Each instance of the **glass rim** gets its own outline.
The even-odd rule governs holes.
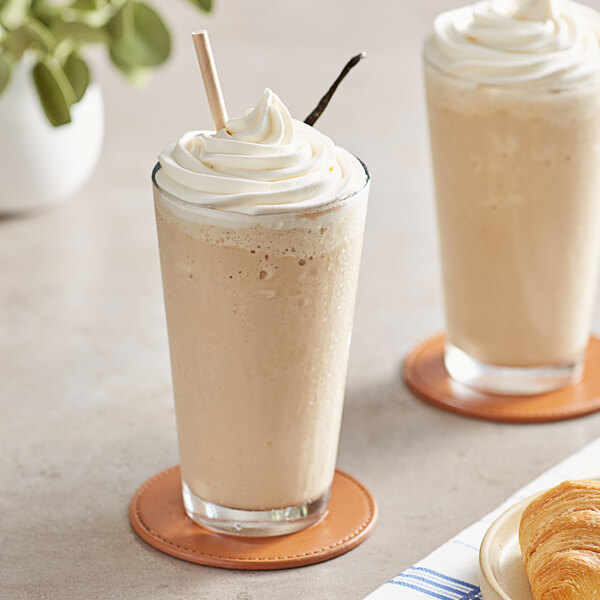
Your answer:
[[[361,159],[354,155],[352,155],[360,164],[364,171],[365,177],[364,181],[360,188],[354,191],[343,194],[329,202],[320,206],[304,210],[300,209],[294,210],[277,210],[258,213],[249,213],[236,210],[225,209],[212,206],[207,206],[196,204],[180,198],[161,187],[156,180],[156,175],[162,166],[158,160],[154,166],[151,175],[153,186],[162,193],[191,209],[195,209],[199,211],[210,211],[216,214],[226,214],[232,216],[238,216],[250,219],[258,219],[266,217],[316,215],[338,208],[347,204],[367,188],[371,180],[370,172],[366,165]],[[293,206],[292,202],[289,206]]]
[[[583,78],[565,82],[537,82],[489,83],[480,81],[454,73],[452,73],[437,65],[427,56],[426,47],[429,36],[423,40],[421,53],[422,63],[427,67],[449,79],[487,89],[494,89],[517,92],[521,91],[547,93],[553,93],[557,90],[566,91],[588,87],[600,84],[600,68],[593,73]]]

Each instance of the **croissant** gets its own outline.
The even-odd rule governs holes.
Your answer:
[[[600,600],[600,481],[566,481],[535,498],[526,508],[521,519],[519,531],[519,541],[525,568],[531,587],[534,600]]]

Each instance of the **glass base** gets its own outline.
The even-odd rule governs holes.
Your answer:
[[[309,527],[315,524],[325,516],[330,495],[329,490],[318,498],[305,504],[269,510],[246,510],[230,508],[218,505],[202,499],[194,494],[186,483],[182,480],[182,492],[184,505],[187,515],[198,524],[218,532],[242,536],[262,537],[289,534]]]
[[[577,383],[581,379],[583,372],[583,358],[574,362],[556,365],[528,367],[508,367],[486,364],[472,358],[464,352],[450,343],[446,343],[444,358],[445,366],[452,379],[470,387],[489,392],[505,395],[530,395],[539,394]]]

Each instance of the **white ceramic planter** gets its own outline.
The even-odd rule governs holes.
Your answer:
[[[80,102],[71,108],[72,123],[55,128],[48,122],[39,101],[31,73],[31,62],[23,61],[15,71],[7,88],[0,96],[0,214],[8,214],[45,206],[66,199],[82,187],[95,168],[101,151],[104,128],[104,112],[101,92],[98,84],[91,84]]]

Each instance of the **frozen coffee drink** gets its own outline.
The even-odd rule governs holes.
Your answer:
[[[447,325],[446,368],[454,379],[477,388],[507,394],[540,393],[576,382],[581,376],[585,350],[589,340],[599,262],[600,238],[600,15],[589,8],[568,0],[486,0],[438,15],[424,51],[426,86],[436,195]]]
[[[326,509],[335,466],[367,200],[369,176],[363,164],[312,127],[293,119],[279,97],[267,89],[259,103],[242,117],[229,120],[223,130],[189,132],[161,153],[153,175],[156,215],[168,329],[185,508],[190,518],[213,529],[245,535],[277,535],[301,529],[319,521]]]

